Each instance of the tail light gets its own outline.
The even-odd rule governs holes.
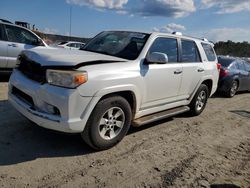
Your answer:
[[[217,70],[220,71],[221,69],[221,64],[219,63],[217,63]]]
[[[228,76],[229,73],[228,70],[222,69],[220,69],[220,77],[224,77]]]

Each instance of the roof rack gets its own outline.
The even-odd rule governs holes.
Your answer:
[[[8,23],[12,24],[13,23],[9,21],[4,19],[0,19],[1,22]]]
[[[175,31],[171,33],[174,35],[182,36],[183,35],[181,32],[177,32]]]

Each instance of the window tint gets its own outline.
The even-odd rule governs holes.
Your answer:
[[[177,62],[178,60],[178,52],[177,41],[176,39],[168,38],[157,38],[154,42],[150,48],[149,53],[157,52],[164,53],[168,56],[168,61],[171,62]]]
[[[246,71],[249,71],[250,73],[250,63],[246,62],[245,63]]]
[[[235,63],[232,63],[229,67],[229,69],[237,69],[237,65],[236,67]]]
[[[238,65],[239,70],[244,70],[245,72],[245,67],[243,62],[242,61],[238,61],[237,65]]]
[[[0,24],[0,40],[5,40],[4,34],[4,30],[2,24]]]
[[[214,51],[212,46],[208,44],[204,43],[202,43],[202,46],[204,50],[207,57],[208,61],[215,61],[216,59],[216,55]]]
[[[71,44],[67,44],[66,46],[71,47],[76,47],[76,44],[74,43],[69,43]]]
[[[75,46],[76,48],[80,48],[80,44],[78,43],[76,43]]]
[[[183,40],[181,41],[182,47],[182,62],[201,62],[200,56],[196,45],[194,41]]]
[[[35,35],[28,31],[24,29],[18,27],[7,25],[6,26],[6,30],[7,36],[9,41],[14,42],[28,44],[33,45],[36,41],[37,43],[38,38]]]

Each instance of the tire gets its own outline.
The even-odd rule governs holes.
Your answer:
[[[207,102],[207,100],[209,96],[209,92],[208,88],[205,84],[201,84],[201,85],[197,91],[189,106],[190,108],[190,113],[192,116],[196,116],[200,114],[201,114],[205,107]]]
[[[238,83],[236,80],[233,80],[229,89],[227,89],[229,90],[225,92],[225,96],[229,98],[230,98],[234,97],[238,89],[239,84]]]
[[[130,127],[132,116],[131,108],[128,102],[123,97],[117,96],[113,96],[102,100],[98,103],[90,116],[89,120],[88,120],[85,128],[81,135],[84,141],[91,147],[96,150],[103,150],[108,149],[114,146],[120,142],[127,133]]]

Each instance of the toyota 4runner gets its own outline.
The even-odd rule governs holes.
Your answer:
[[[59,131],[71,133],[80,133],[87,144],[98,150],[110,148],[118,143],[128,132],[130,125],[139,126],[158,120],[189,111],[193,115],[198,115],[204,110],[208,98],[216,91],[219,73],[216,56],[212,44],[205,39],[198,39],[185,36],[181,34],[145,33],[122,31],[105,31],[95,37],[80,51],[73,51],[42,49],[25,50],[19,56],[17,62],[18,66],[11,76],[9,84],[9,100],[17,110],[30,120],[43,127]]]

